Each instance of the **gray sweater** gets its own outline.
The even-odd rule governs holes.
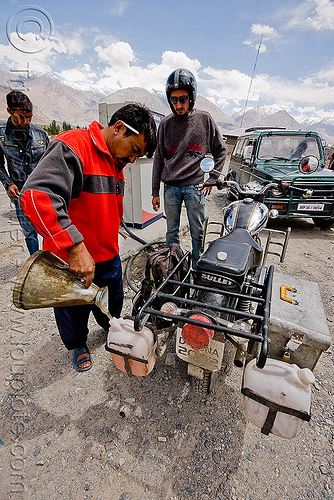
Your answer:
[[[152,180],[152,196],[159,196],[160,182],[178,187],[201,184],[204,180],[204,174],[200,168],[200,162],[206,154],[211,153],[214,158],[216,171],[222,171],[227,154],[227,147],[222,139],[218,129],[209,113],[202,111],[195,110],[186,116],[169,115],[161,121],[158,131],[158,145],[154,157]],[[219,177],[215,171],[210,174],[210,181],[214,181]]]

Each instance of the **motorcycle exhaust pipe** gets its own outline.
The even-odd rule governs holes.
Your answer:
[[[245,343],[238,345],[234,360],[234,365],[239,368],[243,368],[245,364],[247,355],[247,344],[243,344]]]

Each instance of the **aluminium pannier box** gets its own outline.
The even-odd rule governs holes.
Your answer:
[[[269,324],[269,334],[270,340],[268,357],[285,361],[297,365],[301,368],[309,368],[313,370],[317,363],[321,354],[328,349],[332,341],[319,289],[318,283],[283,274],[274,273]]]

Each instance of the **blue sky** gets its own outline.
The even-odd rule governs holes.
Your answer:
[[[198,81],[199,92],[216,104],[229,115],[243,109],[249,92],[248,108],[261,104],[278,106],[287,111],[299,121],[304,119],[319,120],[326,118],[334,119],[334,0],[224,0],[206,1],[192,0],[161,2],[157,0],[101,0],[91,1],[45,0],[32,4],[18,0],[1,0],[2,9],[0,23],[0,70],[28,68],[35,72],[46,73],[82,90],[95,87],[109,93],[124,88],[136,86],[163,91],[167,76],[177,67],[186,67],[194,72]],[[253,70],[254,78],[250,87]]]

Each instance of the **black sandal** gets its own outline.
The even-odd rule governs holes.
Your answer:
[[[92,366],[92,359],[88,348],[87,345],[82,346],[84,347],[77,348],[73,350],[73,358],[72,363],[74,368],[79,372],[85,371],[89,370]],[[90,361],[90,365],[84,367],[78,366],[80,365],[86,361]],[[86,353],[88,354],[82,358],[78,360],[77,358],[82,354],[83,354]]]

